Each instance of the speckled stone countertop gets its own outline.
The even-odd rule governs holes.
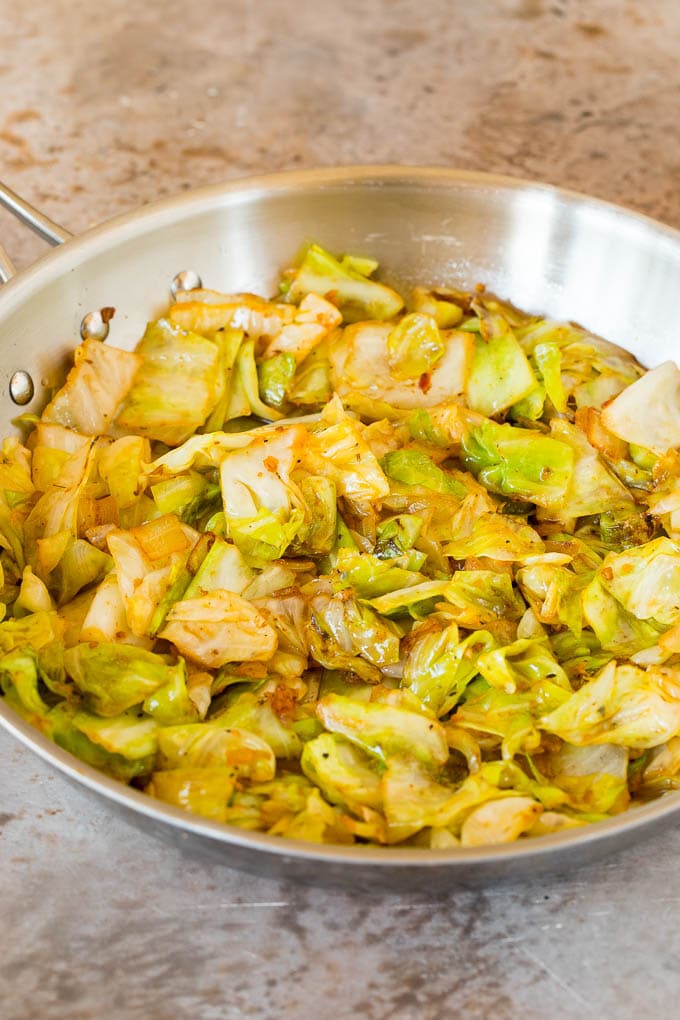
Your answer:
[[[343,0],[206,0],[202,3],[114,0],[5,0],[0,6],[0,177],[74,232],[156,198],[209,182],[282,168],[355,163],[443,164],[537,178],[618,201],[680,227],[680,62],[680,6],[676,0],[419,0]],[[5,1020],[140,1020],[290,1018],[393,1020],[666,1017],[677,1016],[680,984],[680,826],[578,872],[431,897],[421,894],[362,895],[253,877],[197,859],[135,829],[0,732],[0,1016]],[[0,238],[22,267],[42,248],[2,212]]]

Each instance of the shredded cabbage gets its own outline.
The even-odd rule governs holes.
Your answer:
[[[483,291],[419,287],[405,297],[374,277],[378,264],[362,255],[335,256],[312,244],[282,279],[278,299],[205,290],[183,293],[129,353],[89,339],[77,348],[73,367],[24,444],[7,438],[0,449],[0,688],[15,711],[81,760],[168,803],[224,823],[310,841],[448,848],[504,843],[586,825],[680,785],[680,370],[670,362],[646,374],[631,356],[580,328],[527,314]]]

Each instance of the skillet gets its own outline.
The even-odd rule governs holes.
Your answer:
[[[7,436],[19,411],[41,411],[46,391],[59,377],[81,335],[108,336],[114,345],[132,349],[147,322],[159,314],[172,287],[203,285],[224,291],[273,293],[279,270],[289,262],[303,241],[314,240],[331,250],[370,255],[380,261],[382,278],[400,288],[415,284],[472,286],[479,281],[525,310],[573,321],[631,351],[648,368],[676,356],[680,303],[680,232],[617,206],[545,185],[485,174],[444,169],[369,166],[336,168],[277,174],[214,186],[153,205],[105,223],[76,238],[0,184],[0,202],[57,248],[29,269],[16,275],[10,257],[0,249],[0,278],[7,281],[0,291],[0,393],[0,431]],[[391,848],[317,846],[218,824],[158,802],[94,770],[41,736],[0,700],[0,723],[38,755],[143,826],[224,863],[263,874],[342,884],[357,888],[428,889],[485,884],[500,877],[570,870],[675,821],[680,799],[675,793],[601,823],[502,846],[438,851]],[[117,312],[109,324],[99,310],[114,307]]]

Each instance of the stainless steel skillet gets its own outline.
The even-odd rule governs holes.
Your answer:
[[[332,250],[369,254],[380,260],[383,275],[400,285],[416,282],[473,284],[480,281],[523,308],[575,321],[627,348],[649,367],[676,356],[680,326],[680,233],[644,217],[589,198],[542,185],[488,175],[440,169],[385,167],[349,167],[274,175],[212,187],[139,210],[74,238],[9,192],[0,191],[0,200],[52,243],[66,243],[17,276],[7,256],[0,256],[0,276],[10,281],[0,290],[0,432],[7,435],[18,409],[11,396],[23,401],[23,410],[40,410],[42,394],[79,340],[83,317],[104,307],[116,307],[109,334],[115,345],[131,348],[148,320],[161,310],[177,272],[191,271],[216,290],[271,292],[278,273],[305,239],[313,239]],[[157,802],[98,773],[40,736],[0,701],[0,723],[59,770],[129,812],[142,824],[231,864],[266,874],[344,883],[355,888],[428,888],[484,883],[503,875],[526,875],[577,867],[673,820],[680,811],[680,797],[672,795],[603,823],[548,837],[497,847],[446,851],[320,846],[294,842],[213,823]]]

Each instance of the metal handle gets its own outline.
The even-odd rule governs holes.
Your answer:
[[[6,185],[0,181],[0,204],[19,220],[51,245],[58,245],[68,240],[72,235],[69,231],[59,225],[22,198]],[[16,269],[11,259],[4,248],[0,244],[0,281],[5,282],[16,274]]]
[[[16,268],[10,257],[2,245],[0,245],[0,281],[3,283],[7,282],[16,272]]]

